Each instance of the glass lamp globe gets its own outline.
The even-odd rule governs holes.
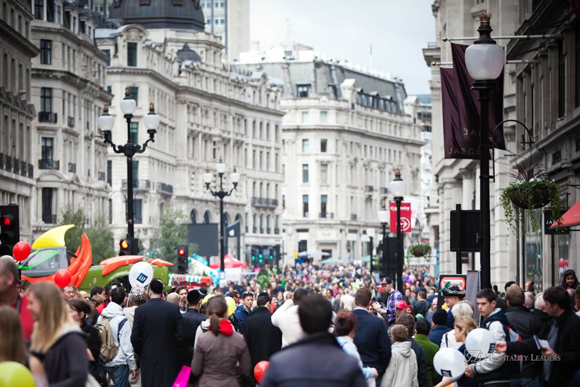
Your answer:
[[[206,173],[204,173],[202,177],[203,177],[203,180],[204,184],[209,184],[211,183],[213,178],[213,174],[208,172]]]
[[[370,238],[374,238],[375,236],[375,230],[372,228],[368,228],[366,231],[366,233],[369,237]]]
[[[103,115],[99,116],[98,121],[99,128],[104,131],[111,131],[114,125],[114,117],[110,115],[109,115],[107,110],[106,109]]]
[[[230,178],[233,184],[237,184],[239,182],[240,178],[240,174],[234,171],[230,174]]]
[[[405,195],[406,191],[406,183],[402,180],[399,169],[396,170],[395,178],[394,180],[390,182],[389,189],[389,190],[393,193],[394,197],[401,197]]]
[[[382,210],[378,212],[378,216],[379,222],[384,224],[388,223],[389,219],[389,212],[384,210]]]
[[[505,53],[503,48],[496,44],[473,44],[466,49],[465,56],[465,60],[467,69],[471,77],[475,80],[495,80],[500,76],[504,65]]]
[[[159,126],[160,121],[160,117],[155,113],[154,109],[154,105],[152,102],[150,105],[150,112],[146,115],[145,115],[143,119],[145,126],[148,130],[157,130]]]
[[[224,163],[219,163],[217,164],[216,165],[216,169],[217,173],[221,174],[225,173],[226,169],[226,164]]]
[[[121,102],[121,110],[124,115],[133,114],[136,108],[136,101],[130,97],[129,88],[125,88],[125,97]]]

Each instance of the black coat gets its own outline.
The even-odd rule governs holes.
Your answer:
[[[179,359],[179,345],[184,342],[185,336],[183,318],[177,305],[165,301],[159,298],[155,298],[136,308],[131,340],[135,353],[141,357],[142,381],[142,387],[171,387],[181,367]]]
[[[424,386],[427,380],[428,365],[425,351],[421,345],[415,341],[412,337],[408,336],[406,340],[411,342],[411,348],[414,352],[416,356],[417,365],[418,369],[418,383],[420,387]]]
[[[241,332],[243,335],[250,353],[252,361],[252,369],[259,361],[268,361],[270,357],[281,349],[282,341],[282,334],[281,330],[273,325],[271,321],[271,314],[266,307],[259,307],[254,310],[252,315],[244,322]]]
[[[564,313],[555,319],[558,328],[557,339],[555,348],[552,348],[559,358],[558,361],[553,361],[550,379],[546,386],[553,387],[559,387],[568,386],[573,378],[575,373],[580,369],[580,319],[570,307]],[[541,356],[541,352],[537,347],[535,341],[532,337],[531,339],[507,343],[507,355],[515,354]],[[542,339],[548,339],[545,335]]]
[[[380,376],[384,373],[389,363],[391,356],[391,343],[387,331],[386,325],[380,318],[373,316],[367,311],[356,308],[353,312],[357,318],[357,324],[354,341],[364,366],[376,368]]]
[[[317,387],[321,386],[328,387],[366,387],[367,384],[355,358],[347,354],[342,350],[333,336],[324,332],[307,336],[295,343],[286,347],[271,357],[269,367],[259,387]]]
[[[543,327],[543,323],[539,316],[532,315],[529,310],[529,309],[523,306],[510,306],[507,310],[506,315],[511,329],[520,335],[522,339],[529,339],[540,334]],[[528,360],[523,362],[523,366],[522,371],[519,377],[524,378],[531,378],[540,377],[542,370],[542,366],[541,362]]]
[[[200,313],[197,309],[193,308],[189,308],[186,313],[182,314],[185,333],[185,340],[180,349],[181,364],[184,365],[190,366],[192,362],[193,358],[193,349],[197,330],[202,321],[205,321],[208,317]]]
[[[414,309],[414,313],[415,315],[420,314],[424,316],[425,316],[429,306],[426,300],[418,300],[413,307]]]

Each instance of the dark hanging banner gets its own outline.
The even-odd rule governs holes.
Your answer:
[[[478,92],[471,89],[473,81],[467,70],[465,62],[465,51],[468,45],[452,44],[453,69],[441,69],[442,94],[444,130],[445,158],[464,159],[479,159],[479,138],[480,104],[478,100]],[[496,82],[497,87],[490,92],[489,116],[489,129],[490,141],[496,149],[505,149],[505,143],[503,135],[503,129],[497,129],[494,139],[490,139],[494,129],[503,119],[503,72]]]

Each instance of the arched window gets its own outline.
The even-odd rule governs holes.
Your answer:
[[[211,222],[211,214],[208,209],[206,212],[205,210],[204,217],[204,223],[206,223],[207,224]]]
[[[192,223],[195,224],[197,223],[197,213],[195,209],[192,209],[190,213],[190,218]]]

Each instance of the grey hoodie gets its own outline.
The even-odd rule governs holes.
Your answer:
[[[136,370],[137,368],[132,344],[131,343],[131,326],[128,322],[124,323],[119,336],[118,331],[119,325],[122,320],[126,319],[122,307],[111,301],[104,310],[99,318],[98,322],[100,322],[103,317],[110,318],[110,325],[115,345],[119,346],[119,349],[116,357],[104,366],[111,367],[124,365],[128,365],[130,370]],[[119,345],[118,336],[120,339],[120,345]]]
[[[412,350],[410,341],[403,342],[394,342],[391,347],[392,355],[387,368],[381,382],[381,387],[388,387],[392,386],[403,387],[418,387],[418,370],[416,357],[414,351]]]

